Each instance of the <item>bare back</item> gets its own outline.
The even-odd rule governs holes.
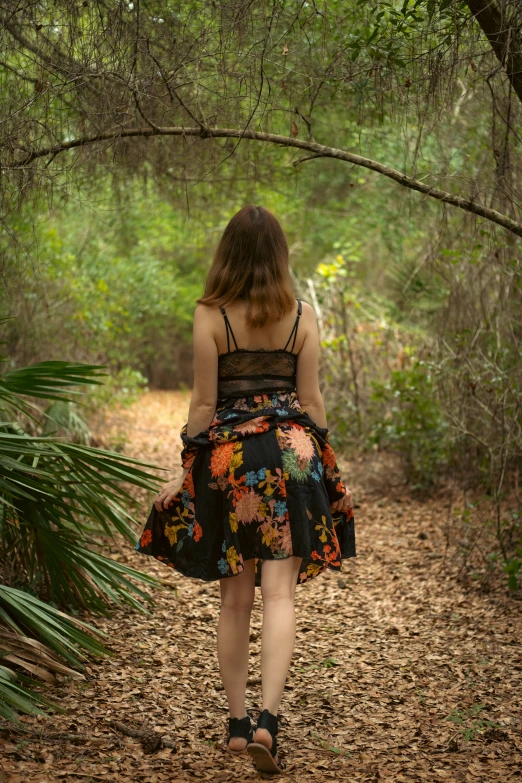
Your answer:
[[[218,398],[218,374],[221,355],[237,349],[241,351],[283,351],[296,320],[297,304],[281,321],[269,323],[258,329],[250,329],[246,323],[247,301],[237,300],[226,307],[226,312],[235,340],[227,343],[227,330],[223,315],[218,306],[197,305],[194,317],[194,382],[193,397],[206,407],[215,406]],[[303,406],[313,409],[316,419],[324,420],[325,414],[319,385],[318,368],[320,345],[316,317],[313,309],[307,302],[302,302],[302,311],[292,353],[297,355],[295,382],[298,399]]]
[[[226,307],[226,313],[231,326],[236,337],[239,348],[249,350],[276,350],[284,347],[287,342],[296,318],[297,306],[278,322],[267,323],[261,328],[253,329],[247,326],[246,315],[248,302],[237,300]],[[218,322],[221,322],[221,326],[213,336],[218,350],[218,354],[228,351],[227,344],[226,331],[223,327],[223,320],[218,307],[214,308],[219,316]],[[303,344],[305,331],[302,321],[299,326],[293,351],[298,354]],[[310,306],[303,302],[303,309]]]

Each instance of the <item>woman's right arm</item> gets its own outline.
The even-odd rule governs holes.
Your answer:
[[[319,358],[320,346],[317,322],[315,312],[309,303],[303,302],[302,307],[301,325],[305,334],[303,345],[298,355],[296,374],[296,388],[299,401],[312,420],[321,427],[327,428],[326,412],[319,385]]]
[[[300,405],[315,423],[321,427],[328,428],[325,408],[319,385],[319,359],[320,345],[318,329],[315,312],[309,303],[303,302],[302,324],[305,328],[305,336],[303,344],[298,356],[296,375],[296,390]],[[343,496],[338,500],[331,502],[330,506],[333,511],[346,512],[352,507],[353,499],[352,493],[340,480],[336,486],[337,492],[344,492]],[[330,445],[328,447],[333,455]]]

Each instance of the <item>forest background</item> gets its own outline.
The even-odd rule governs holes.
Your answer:
[[[410,489],[424,494],[453,479],[463,493],[462,523],[480,506],[484,530],[462,541],[464,554],[479,553],[490,568],[502,567],[513,592],[522,560],[519,479],[522,450],[520,123],[522,92],[522,12],[516,0],[421,0],[338,2],[204,2],[56,0],[46,4],[6,3],[0,12],[2,114],[1,249],[4,362],[4,549],[22,567],[5,580],[59,606],[101,608],[113,571],[85,597],[81,574],[74,587],[46,557],[57,529],[79,542],[116,531],[132,537],[114,476],[148,487],[145,467],[124,459],[124,442],[110,443],[111,458],[98,453],[89,435],[88,417],[131,401],[146,388],[190,388],[192,315],[217,243],[229,217],[249,201],[274,211],[288,238],[296,294],[314,306],[322,338],[321,381],[334,447],[348,455],[368,451],[396,453]],[[34,474],[37,463],[49,472],[44,440],[55,437],[55,449],[78,449],[61,464],[98,475],[97,502],[57,497],[48,524],[31,504],[42,501]],[[79,382],[90,389],[78,404],[63,390]],[[61,487],[64,473],[54,473],[47,486]],[[129,598],[122,574],[116,592]],[[108,522],[102,503],[113,502]],[[25,464],[23,481],[12,474]],[[107,481],[116,495],[106,498]],[[485,531],[488,545],[477,546]]]

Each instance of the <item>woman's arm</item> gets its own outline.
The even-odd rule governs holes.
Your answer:
[[[305,336],[303,344],[298,356],[296,375],[296,390],[300,405],[308,414],[313,421],[320,427],[328,428],[325,408],[319,385],[319,377],[318,373],[320,345],[316,316],[312,307],[307,303],[303,302],[302,324],[305,329]],[[352,507],[353,499],[351,491],[345,487],[341,479],[337,484],[337,491],[345,493],[343,497],[330,504],[331,510],[339,512],[346,512]]]
[[[314,421],[321,427],[328,427],[326,413],[319,385],[318,373],[320,344],[315,312],[309,303],[303,302],[303,309],[301,319],[301,324],[305,332],[305,336],[303,344],[298,355],[296,375],[296,386],[297,394],[300,404],[306,411],[310,417]]]
[[[193,325],[194,381],[189,409],[186,433],[191,438],[208,428],[215,414],[217,398],[218,350],[213,335],[213,324],[212,315],[208,307],[198,304],[195,309]],[[154,503],[159,512],[167,506],[178,493],[189,471],[190,467],[184,467],[181,479],[172,479],[163,487],[155,498]]]
[[[198,304],[195,310],[193,325],[194,379],[187,424],[187,435],[192,438],[208,428],[215,414],[217,400],[218,350],[213,335],[214,320],[210,308],[204,305]]]

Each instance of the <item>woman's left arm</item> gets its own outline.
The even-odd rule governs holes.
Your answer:
[[[218,350],[213,334],[214,323],[211,309],[204,305],[198,304],[195,309],[193,322],[194,380],[186,428],[186,432],[189,437],[194,437],[208,428],[215,414],[217,400]],[[153,502],[159,512],[170,504],[181,488],[190,468],[185,466],[182,478],[168,482],[157,495]]]
[[[193,326],[194,365],[194,379],[187,424],[187,433],[188,437],[194,437],[209,426],[215,414],[217,400],[218,374],[218,350],[213,334],[213,327],[214,323],[210,308],[204,305],[198,304],[195,310]]]

